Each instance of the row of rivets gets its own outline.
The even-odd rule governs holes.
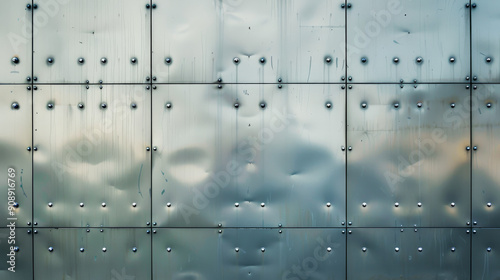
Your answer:
[[[49,252],[53,252],[54,250],[54,248],[53,247],[49,247],[48,250]],[[83,248],[79,248],[79,251],[83,253],[84,251],[85,253],[85,249],[82,247]],[[102,250],[103,252],[107,252],[107,248],[105,247],[103,247]],[[133,252],[137,252],[137,248],[135,247],[133,247],[132,250]]]
[[[366,247],[362,247],[361,249],[363,252],[367,252],[368,249]],[[417,250],[419,252],[423,252],[423,248],[422,247],[418,247]],[[456,248],[455,247],[451,247],[450,250],[451,252],[455,252],[456,250]],[[399,247],[395,247],[395,252],[399,252],[400,250],[400,248]],[[488,250],[489,249],[488,253],[489,252],[491,251],[491,248],[486,249]]]
[[[49,57],[48,59],[47,57],[47,63],[50,64],[54,64],[55,60],[53,57]],[[80,64],[81,65],[85,63],[85,59],[82,57],[81,57],[77,59],[78,64]],[[138,61],[139,60],[135,57],[133,57],[129,60],[132,64],[136,64]],[[102,57],[100,60],[101,64],[106,64],[108,61],[106,57]],[[20,61],[18,57],[13,57],[12,60],[13,63],[18,64]]]
[[[365,202],[363,202],[362,205],[362,207],[367,207],[368,204]],[[394,204],[395,207],[399,207],[401,205],[397,202],[395,203]],[[417,205],[418,207],[422,207],[422,203],[420,202],[418,202]],[[451,203],[450,204],[451,207],[455,207],[456,204],[453,202]],[[491,207],[491,203],[488,203],[487,206],[490,207]]]
[[[155,4],[150,5],[149,2],[147,5],[146,3],[146,7],[148,10],[151,6],[154,10],[155,9],[157,8],[157,5]]]
[[[18,109],[19,107],[19,103],[18,105],[15,101],[12,105],[13,110],[14,109]],[[52,103],[48,103],[47,106],[48,109],[53,109],[55,105]],[[106,109],[107,107],[107,103],[101,103],[100,106],[102,109]],[[80,109],[84,109],[85,105],[82,103],[78,103],[78,105],[77,105]],[[137,104],[135,103],[131,103],[130,107],[133,109],[135,109],[137,108]]]
[[[48,207],[53,207],[54,204],[51,202],[49,202],[48,205]],[[80,207],[84,207],[86,205],[83,203],[84,202],[80,203],[79,204]],[[104,202],[102,203],[101,204],[101,205],[103,208],[106,207],[106,203]],[[137,205],[138,204],[134,202],[133,204],[132,202],[132,207],[136,207]]]
[[[361,58],[361,63],[366,64],[368,62],[368,58],[364,57]],[[397,64],[401,61],[400,60],[398,57],[394,57],[393,60],[394,63]],[[417,57],[416,60],[417,63],[421,63],[423,62],[423,58],[421,57]],[[450,57],[449,59],[450,63],[453,63],[457,60],[453,57]],[[487,58],[486,62],[491,62],[491,58]]]

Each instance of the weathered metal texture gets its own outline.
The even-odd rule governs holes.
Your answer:
[[[287,82],[296,83],[316,82],[323,83],[341,82],[341,78],[345,73],[345,10],[340,7],[344,1],[336,0],[318,0],[312,6],[309,0],[278,1],[256,0],[252,1],[232,0],[210,1],[199,1],[195,0],[181,1],[157,0],[158,7],[153,13],[153,75],[158,78],[157,82],[180,83],[202,83],[213,82],[221,77],[225,82],[238,83],[274,83],[280,78]]]
[[[32,235],[27,233],[28,229],[24,228],[17,228],[13,234],[10,228],[0,228],[0,253],[0,261],[2,265],[0,267],[0,279],[19,280],[33,279],[33,264],[32,260],[33,256]],[[12,266],[10,262],[13,262],[14,265]],[[11,270],[7,269],[11,268]]]
[[[345,218],[345,151],[341,151],[345,140],[345,91],[338,85],[283,85],[281,89],[276,85],[240,85],[224,85],[221,89],[216,85],[160,85],[153,92],[153,146],[157,147],[153,159],[153,219],[159,226],[180,227],[212,227],[221,224],[231,227],[275,227],[279,224],[291,227],[340,227]]]
[[[27,78],[31,76],[32,60],[32,14],[31,10],[26,8],[27,1],[6,1],[0,10],[0,36],[0,60],[1,64],[0,71],[0,83],[28,83]]]
[[[84,85],[46,85],[38,87],[34,94],[34,146],[38,149],[34,153],[34,196],[38,199],[34,200],[34,222],[43,227],[83,227],[87,226],[136,227],[145,226],[150,222],[151,180],[151,151],[147,150],[151,142],[151,108],[150,91],[143,86],[127,86],[123,85],[109,86],[90,86],[88,90]]]
[[[146,82],[146,77],[150,75],[150,23],[151,13],[143,1],[129,0],[72,0],[70,1],[40,1],[40,6],[34,13],[34,18],[43,20],[43,24],[35,25],[37,28],[34,39],[34,74],[40,83],[83,83],[87,81],[94,83],[101,81],[105,83],[139,83]]]
[[[346,240],[340,229],[222,229],[222,234],[216,229],[163,229],[157,229],[157,234],[153,234],[153,279],[281,279],[345,279],[345,246]]]
[[[471,150],[467,150],[470,139],[469,96],[470,90],[464,85],[420,85],[356,85],[348,92],[347,113],[348,125],[347,134],[348,146],[353,148],[347,154],[347,197],[348,205],[347,220],[357,227],[391,227],[406,226],[439,227],[465,227],[470,220],[470,178]]]
[[[462,228],[449,228],[445,229],[431,228],[420,228],[416,231],[412,228],[401,229],[393,228],[366,228],[362,229],[353,229],[347,240],[347,271],[348,279],[358,280],[389,279],[450,279],[463,280],[470,279],[470,235]]]
[[[470,76],[470,9],[466,8],[464,1],[456,0],[436,1],[432,0],[410,1],[388,0],[362,1],[352,1],[352,8],[347,10],[347,48],[348,74],[353,77],[353,82],[379,83],[384,82],[398,83],[401,79],[408,83],[416,79],[420,82],[466,82],[466,76]]]
[[[34,259],[35,279],[151,279],[151,235],[146,233],[146,229],[122,228],[101,228],[92,228],[88,230],[83,228],[73,229],[51,229],[45,228],[39,230],[34,236],[34,248],[35,254]]]
[[[500,48],[500,43],[497,39],[500,32],[495,27],[500,25],[500,2],[493,0],[481,0],[474,4],[474,9],[472,9],[472,23],[471,27],[472,41],[472,75],[477,78],[477,82],[488,83],[500,83],[500,55],[498,51]]]
[[[473,220],[478,226],[485,227],[500,227],[500,176],[499,172],[500,165],[498,159],[500,155],[500,144],[498,140],[500,136],[500,111],[498,107],[500,99],[500,85],[489,85],[483,84],[477,86],[477,90],[473,90],[472,107],[472,116],[473,150],[472,172]]]
[[[0,132],[0,171],[1,169],[0,178],[0,200],[3,204],[0,213],[0,219],[8,224],[7,218],[15,218],[18,226],[27,226],[32,219],[32,152],[31,148],[32,136],[31,128],[32,126],[32,108],[31,91],[27,90],[26,86],[12,86],[2,85],[0,88]],[[13,173],[13,177],[8,175]],[[13,193],[8,192],[13,189]],[[12,168],[13,172],[8,171]],[[8,209],[9,206],[14,208]]]
[[[472,279],[483,279],[500,280],[500,268],[498,264],[500,260],[499,254],[500,246],[500,242],[499,237],[500,233],[500,229],[496,228],[490,228],[488,229],[485,228],[481,229],[477,229],[473,235],[472,242]]]

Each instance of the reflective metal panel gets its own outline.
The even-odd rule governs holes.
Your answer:
[[[500,48],[500,42],[496,39],[498,36],[498,29],[495,27],[500,25],[500,2],[493,0],[482,0],[473,3],[474,7],[472,11],[472,64],[473,76],[477,77],[477,81],[482,82],[500,82],[500,55],[498,51]]]
[[[498,107],[500,104],[500,85],[484,85],[477,85],[477,90],[473,91],[472,107],[473,137],[473,159],[472,170],[473,220],[478,226],[485,227],[500,227],[500,176],[499,172],[500,166],[500,144],[498,140],[500,137],[500,110]]]
[[[428,228],[420,229],[407,228],[403,230],[396,228],[366,228],[362,229],[353,229],[352,234],[348,234],[347,247],[347,279],[359,280],[406,279],[444,279],[465,280],[470,279],[470,235],[466,233],[466,229],[450,229]]]
[[[135,229],[129,228],[115,229],[103,228],[102,230],[94,228],[88,230],[82,229],[39,229],[38,234],[34,235],[34,250],[35,254],[34,263],[36,274],[35,279],[113,279],[117,280],[124,279],[151,279],[151,235],[146,233],[146,229]]]
[[[180,1],[157,0],[158,8],[153,11],[153,76],[157,77],[159,82],[180,83],[202,83],[213,82],[220,78],[225,82],[238,83],[273,83],[280,79],[287,82],[341,82],[340,78],[345,74],[345,10],[340,7],[344,1],[336,0],[317,0],[312,6],[309,0],[276,1],[258,0],[250,1],[232,0],[210,1],[201,1],[194,0]]]
[[[50,227],[69,226],[73,227],[92,226],[111,226],[115,227],[146,226],[150,219],[151,150],[150,145],[151,126],[150,91],[143,86],[105,86],[101,89],[97,86],[60,86],[40,86],[34,93],[34,146],[38,149],[34,153],[34,191],[37,198],[34,202],[34,218],[39,226]]]
[[[470,128],[469,90],[463,85],[420,85],[354,85],[353,89],[348,91],[348,150],[347,180],[348,220],[353,226],[378,227],[409,226],[440,227],[465,226],[470,218],[470,162],[471,150],[469,146]]]
[[[47,83],[83,83],[87,81],[94,83],[101,81],[105,83],[137,83],[146,82],[146,77],[150,75],[150,9],[145,8],[148,1],[124,0],[93,0],[49,1],[40,1],[34,16],[37,29],[34,39],[34,76],[38,77],[38,82]],[[44,22],[37,26],[37,19]]]
[[[481,279],[500,280],[500,266],[498,266],[500,259],[499,253],[500,251],[500,242],[499,238],[500,234],[500,229],[477,229],[475,234],[473,234],[472,245],[472,279]]]
[[[469,43],[470,33],[470,11],[462,0],[448,0],[444,1],[424,0],[417,1],[383,0],[367,1],[355,0],[347,13],[348,25],[347,39],[348,63],[348,74],[353,77],[353,82],[398,82],[402,79],[406,82],[412,82],[415,78],[420,82],[465,82],[470,72],[470,47]]]
[[[32,150],[31,146],[32,140],[32,106],[31,91],[26,89],[26,86],[5,86],[0,86],[0,159],[0,202],[0,220],[7,222],[7,218],[17,219],[16,222],[17,226],[26,226],[32,219]]]
[[[0,41],[0,83],[27,83],[27,77],[31,76],[32,58],[32,10],[27,8],[28,1],[5,1],[0,12],[0,38],[3,38]]]
[[[157,234],[153,234],[153,279],[323,279],[345,279],[345,235],[338,229],[221,229],[221,233],[216,229],[157,229]]]
[[[2,265],[0,267],[0,279],[21,280],[33,279],[33,268],[32,255],[33,257],[32,235],[27,233],[27,228],[16,228],[14,231],[9,228],[0,228],[0,261]]]
[[[246,85],[225,85],[220,89],[215,85],[184,86],[180,85],[160,86],[153,93],[153,145],[158,148],[154,155],[153,182],[153,220],[161,226],[184,227],[204,227],[218,225],[244,227],[295,226],[340,227],[345,217],[345,152],[341,148],[344,144],[345,92],[337,85]]]

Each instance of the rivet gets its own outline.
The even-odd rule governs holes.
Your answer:
[[[80,57],[79,59],[78,57],[78,63],[80,64],[84,64],[85,61],[84,58]]]
[[[455,207],[456,204],[453,202],[449,205],[451,205],[451,207]]]
[[[150,147],[146,147],[146,151],[150,151]]]
[[[35,229],[34,231],[33,229],[33,233],[36,234],[39,232]]]
[[[487,249],[487,252],[491,252],[492,250],[491,246],[490,248],[489,246]]]
[[[11,108],[16,110],[19,109],[20,106],[19,105],[17,102],[13,102],[11,105]]]
[[[474,145],[473,150],[477,150],[478,149],[476,145],[475,147]]]
[[[325,60],[326,63],[331,63],[332,62],[332,58],[330,57],[326,57]]]
[[[393,62],[397,64],[398,62],[399,64],[399,59],[400,58],[397,57],[393,58]]]
[[[83,103],[79,103],[78,106],[81,110],[82,109],[84,108],[84,104]]]
[[[105,248],[104,246],[102,249],[103,252],[106,252],[107,250],[106,246]]]
[[[137,248],[135,247],[133,247],[132,250],[133,252],[137,252]]]
[[[395,108],[399,108],[399,103],[395,103],[394,106]]]
[[[342,7],[344,10],[345,6],[345,3],[342,3],[341,5],[341,9]]]
[[[33,146],[33,150],[36,151],[39,149],[35,146],[34,148]]]
[[[84,203],[80,203],[79,205],[80,207],[84,207]]]
[[[239,207],[239,203],[235,203],[234,205],[235,207]]]
[[[137,62],[137,58],[133,57],[135,58],[131,58],[131,63],[134,64]]]
[[[345,151],[345,146],[341,146],[341,150],[344,151]]]
[[[132,206],[135,207],[137,206],[137,203],[133,202],[135,203],[132,203]]]
[[[155,77],[154,75],[152,78],[153,81],[156,81],[157,79],[156,75]]]
[[[220,83],[218,86],[219,89],[223,88],[223,87]]]
[[[345,89],[345,85],[343,85],[342,84],[341,89]]]
[[[238,64],[239,64],[240,60],[238,57],[234,57],[233,59],[233,63]]]
[[[31,8],[31,4],[27,4],[26,7],[29,11]]]
[[[234,107],[236,108],[239,108],[239,103],[234,103]]]
[[[11,60],[14,64],[18,64],[20,61],[21,60],[17,57],[13,57]]]
[[[278,78],[277,82],[278,81],[280,84],[282,82],[282,78]]]
[[[361,105],[362,108],[367,108],[367,103],[363,102]]]
[[[362,59],[361,57],[361,62],[364,63],[368,62],[367,61],[367,58],[363,57]]]
[[[342,76],[341,79],[343,81],[345,81],[345,76]]]
[[[219,222],[218,227],[222,227],[222,224],[220,223]]]
[[[472,231],[474,235],[475,234],[478,232],[475,230]]]
[[[349,2],[347,5],[348,8],[351,8],[352,6],[351,2],[350,4]]]
[[[106,203],[103,202],[101,205],[102,207],[106,207]]]
[[[15,246],[14,249],[15,252],[19,252],[19,250],[20,250],[18,246]]]
[[[331,108],[332,107],[332,103],[330,102],[328,102],[324,105],[328,108]]]
[[[352,149],[352,146],[349,146],[348,149],[350,151],[352,151],[353,147]]]
[[[327,249],[327,252],[331,252],[332,250],[332,248],[331,247],[327,247],[326,251]]]
[[[148,75],[146,78],[146,81],[150,81],[150,77]]]
[[[486,106],[487,108],[491,108],[492,106],[492,104],[491,103],[487,103]]]
[[[279,222],[278,227],[282,227],[282,224],[280,223]]]
[[[103,86],[101,85],[98,87],[101,89],[103,89]]]
[[[473,87],[474,90],[477,90],[477,86],[475,84]]]
[[[154,146],[153,149],[153,151],[157,151],[158,147],[157,149],[157,146]]]
[[[27,151],[31,151],[31,147],[27,147]]]
[[[165,63],[167,64],[171,64],[172,63],[172,59],[170,57],[166,57],[168,58],[165,58]]]
[[[399,247],[395,247],[395,251],[398,252],[399,252],[400,248],[399,250]]]
[[[399,203],[397,201],[394,205],[395,207],[399,207]]]
[[[420,246],[418,249],[419,252],[422,252],[423,250],[422,246],[421,248]]]
[[[367,205],[366,201],[365,203],[364,201],[362,204],[363,207],[366,207]]]
[[[167,252],[171,252],[172,250],[169,246],[167,249]]]
[[[261,203],[261,205],[260,203],[261,207],[265,207],[265,203]]]
[[[467,75],[465,79],[467,80],[470,80],[470,77],[468,76]]]
[[[54,248],[53,247],[49,247],[48,250],[49,252],[53,252]]]
[[[452,63],[456,62],[455,61],[455,58],[454,57],[450,57],[449,61]]]
[[[221,234],[222,232],[222,230],[218,230],[218,233]]]
[[[414,232],[417,232],[418,230],[419,229],[414,229]]]
[[[342,220],[341,225],[345,225],[345,222],[343,221]]]
[[[348,225],[352,225],[352,222],[348,222]]]
[[[169,202],[165,205],[167,205],[167,207],[171,207],[171,203]]]
[[[235,249],[235,252],[239,252],[239,248],[237,246]]]
[[[157,5],[156,4],[152,4],[152,8],[155,9],[156,9]]]
[[[342,234],[345,234],[345,230],[342,230]]]
[[[423,104],[421,103],[423,102],[418,102],[417,105],[417,107],[421,108]]]
[[[400,232],[404,232],[404,229],[401,229]]]
[[[107,59],[104,57],[101,58],[101,63],[104,64],[106,64],[107,63]]]
[[[50,201],[48,204],[48,207],[52,207],[53,205],[52,201],[51,203]]]
[[[469,220],[467,223],[466,221],[466,225],[470,225],[470,224]]]
[[[365,248],[364,246],[362,249],[363,252],[366,252],[367,250],[366,246]]]
[[[31,90],[31,86],[27,86],[27,90]]]
[[[99,83],[102,84],[103,84],[103,80],[99,80]]]
[[[451,249],[451,252],[455,252],[456,250],[455,246],[454,248],[453,246]]]
[[[150,234],[150,230],[147,230],[146,233],[149,234]]]
[[[348,234],[352,234],[352,231],[350,230],[349,229]]]
[[[165,108],[171,108],[172,106],[172,104],[171,103],[167,103],[165,106],[167,107]]]
[[[263,247],[261,248],[261,252],[265,252],[266,249]]]
[[[146,4],[146,8],[149,9],[150,8],[150,4],[148,4],[150,3]]]
[[[349,85],[348,88],[351,89],[354,87],[351,85]]]
[[[281,89],[282,87],[281,83],[280,85],[279,83],[278,88]]]
[[[451,103],[450,106],[451,108],[455,108],[455,103]]]
[[[153,230],[153,234],[156,234],[158,232],[155,230]]]
[[[54,61],[55,60],[51,57],[50,57],[48,58],[47,59],[47,63],[52,64]]]
[[[107,104],[105,103],[101,103],[101,105],[100,105],[102,109],[103,109],[107,108]]]
[[[31,81],[31,77],[28,76],[26,79],[28,82]]]
[[[326,204],[327,207],[331,207],[331,203],[329,202],[327,203]]]
[[[265,102],[261,102],[260,105],[261,108],[265,108],[266,107],[266,103]]]
[[[86,89],[89,89],[89,86],[87,84]]]
[[[490,203],[489,201],[487,204],[487,207],[491,207],[492,205],[491,201]]]
[[[473,76],[473,79],[474,81],[478,79],[477,76]]]
[[[468,8],[470,7],[470,3],[466,3],[465,7]]]
[[[417,63],[421,63],[423,60],[423,58],[422,57],[418,57],[416,60]]]
[[[350,81],[354,80],[353,79],[352,76],[349,76],[348,79]]]
[[[54,106],[54,104],[50,103],[48,103],[47,106],[48,109],[52,109]]]
[[[34,222],[35,227],[37,225],[39,224],[36,222]]]
[[[470,150],[470,146],[467,146],[466,149],[468,152]]]
[[[492,58],[488,57],[486,59],[487,64],[488,62],[489,64],[492,60]]]
[[[84,252],[84,248],[80,248],[79,250],[80,252]]]
[[[136,107],[137,109],[137,104],[136,103],[132,103],[131,106],[131,108],[135,109]]]
[[[260,63],[263,64],[267,61],[266,60],[263,56],[261,59],[260,57]]]
[[[35,75],[33,78],[34,81],[37,81],[37,77]]]
[[[86,229],[86,232],[90,232],[90,229]]]
[[[477,225],[477,221],[475,221],[474,220],[473,225]]]
[[[420,203],[419,201],[417,204],[418,207],[421,207],[422,205],[421,201]]]

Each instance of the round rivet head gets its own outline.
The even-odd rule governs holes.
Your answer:
[[[14,57],[11,59],[12,63],[17,64],[21,61],[20,60],[18,57]]]
[[[266,103],[265,102],[261,102],[260,105],[261,108],[265,108],[266,107]]]
[[[489,63],[493,60],[492,59],[491,57],[487,57],[486,60],[487,63]]]
[[[399,103],[394,103],[394,108],[399,108]]]
[[[146,4],[146,8],[149,9],[150,8],[150,4],[148,4],[150,3]]]
[[[137,58],[133,57],[135,58],[131,58],[131,62],[132,64],[136,64],[137,62]]]
[[[52,57],[48,57],[50,58],[47,58],[47,63],[49,64],[53,64],[54,63],[54,59]]]
[[[400,58],[397,57],[393,58],[393,62],[397,64],[398,62],[399,64],[399,59]]]
[[[85,61],[84,58],[80,57],[78,60],[79,65],[80,64],[84,64]]]
[[[221,234],[222,232],[222,230],[218,230],[218,233]]]
[[[487,108],[491,108],[492,106],[492,104],[491,103],[487,103],[486,106]]]
[[[451,103],[450,106],[451,108],[455,108],[456,104],[455,103]]]
[[[450,205],[451,207],[455,207],[456,205],[453,201]]]
[[[327,207],[331,207],[331,203],[329,202],[327,203],[326,204]]]
[[[47,106],[48,109],[52,109],[54,106],[54,104],[52,103],[48,103]]]
[[[84,203],[80,203],[79,205],[80,207],[84,207]]]
[[[361,105],[362,108],[367,108],[367,103],[363,102]]]
[[[487,249],[487,252],[491,252],[492,250],[491,246],[490,248],[489,246]]]
[[[350,151],[352,151],[352,146],[349,146],[348,149]]]
[[[131,106],[132,110],[133,109],[137,108],[137,104],[136,103],[132,103]]]
[[[151,150],[150,147],[146,147],[146,151],[150,151]]]
[[[79,103],[78,106],[81,110],[82,109],[84,108],[84,104],[83,103]]]
[[[236,108],[239,108],[239,103],[234,103],[234,107]]]
[[[218,227],[222,227],[222,224],[220,223],[219,222]]]
[[[454,57],[450,57],[449,61],[451,62],[449,63],[454,63],[455,62],[455,58]]]
[[[20,105],[16,102],[14,102],[11,104],[11,108],[16,110],[20,108]]]
[[[394,205],[395,207],[399,207],[399,203],[397,201]]]
[[[101,205],[102,207],[106,207],[106,203],[103,202]]]
[[[101,103],[101,105],[100,105],[102,109],[103,109],[107,108],[107,104],[105,103]]]
[[[79,250],[80,252],[84,252],[85,251],[84,248],[80,248]]]
[[[104,246],[102,249],[103,252],[106,252],[107,250],[106,246],[105,248]]]
[[[470,150],[470,146],[467,146],[466,149],[468,152]]]
[[[170,57],[166,57],[168,58],[165,58],[165,63],[167,64],[171,64],[172,63],[172,59]]]
[[[167,249],[167,252],[171,252],[172,250],[169,246]]]
[[[328,102],[324,105],[328,108],[331,108],[332,107],[332,103],[330,102]]]
[[[261,64],[263,64],[267,61],[266,60],[263,56],[262,58],[259,59],[261,60],[259,60]]]
[[[423,58],[421,57],[417,57],[416,62],[419,63],[423,62]]]
[[[326,251],[327,249],[327,252],[331,252],[332,250],[332,248],[331,247],[327,247]]]
[[[478,149],[476,145],[475,147],[474,145],[473,150],[477,150]]]
[[[237,246],[235,249],[235,252],[239,252],[239,248]]]
[[[53,247],[49,247],[48,250],[49,252],[53,252],[54,248]]]
[[[261,207],[265,207],[265,203],[261,203],[261,205],[260,203]]]
[[[234,205],[235,207],[239,207],[239,203],[235,203]]]
[[[341,150],[344,151],[345,151],[345,146],[341,146]]]
[[[456,250],[455,246],[454,248],[453,246],[451,249],[451,252],[455,252]]]
[[[137,252],[137,248],[135,247],[133,247],[132,250],[133,252]]]
[[[165,205],[167,205],[167,207],[171,207],[172,204],[169,202]]]
[[[239,64],[240,60],[238,57],[234,57],[233,59],[233,63],[238,64]]]
[[[332,58],[330,57],[326,57],[325,60],[326,63],[331,63],[332,62]]]
[[[362,251],[365,252],[367,251],[367,248],[366,247],[362,247]]]
[[[136,207],[137,205],[138,204],[134,202],[133,204],[132,202],[132,207]]]
[[[418,108],[421,108],[423,104],[421,103],[423,102],[418,102],[417,105]]]
[[[167,103],[165,106],[167,107],[165,108],[171,108],[172,106],[172,104],[171,103]]]
[[[353,79],[352,76],[349,76],[348,79],[350,81],[354,80]]]
[[[364,201],[362,204],[363,207],[366,207],[367,205],[366,201],[365,203]]]
[[[420,202],[418,202],[417,205],[418,207],[422,207],[422,203]]]
[[[104,64],[108,63],[107,62],[107,58],[103,57],[101,59],[101,63]]]
[[[491,207],[492,205],[491,201],[490,203],[489,201],[487,204],[487,207]]]
[[[50,201],[48,204],[48,207],[52,207],[53,205],[52,201],[51,203]]]
[[[422,246],[421,248],[420,246],[418,249],[419,252],[422,252],[423,250]]]
[[[27,147],[27,151],[31,151],[31,147]]]
[[[18,246],[15,246],[14,249],[15,252],[19,252],[19,250],[20,250]]]
[[[368,61],[366,57],[362,57],[364,58],[361,58],[361,61],[362,63],[366,63]]]
[[[400,248],[399,250],[399,247],[395,247],[395,252],[399,252]]]
[[[265,252],[266,249],[263,247],[261,248],[261,252]]]

